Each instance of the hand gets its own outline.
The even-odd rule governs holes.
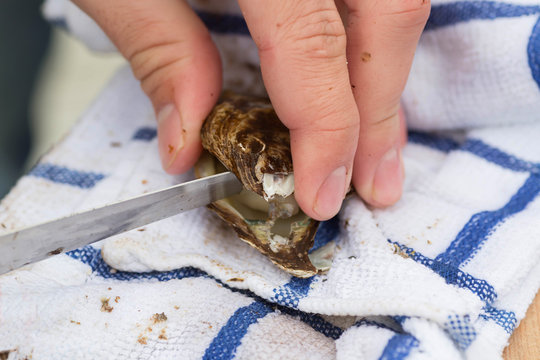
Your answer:
[[[322,1],[238,0],[260,55],[262,73],[266,88],[279,117],[290,130],[297,201],[306,214],[320,220],[328,219],[337,213],[351,180],[360,196],[374,206],[389,206],[400,198],[404,173],[401,155],[405,128],[399,114],[399,101],[408,76],[417,43],[430,11],[430,0],[326,0]],[[73,0],[76,4],[95,19],[130,63],[133,71],[152,102],[157,114],[159,150],[164,168],[171,173],[180,173],[189,169],[197,159],[201,150],[199,131],[203,121],[215,103],[221,90],[221,66],[218,52],[202,22],[183,0],[132,1],[128,0]]]

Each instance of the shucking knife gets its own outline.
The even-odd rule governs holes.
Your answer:
[[[50,256],[69,251],[123,232],[158,221],[238,193],[242,190],[243,186],[231,172],[225,172],[219,174],[188,182],[112,204],[23,229],[0,235],[0,275],[23,266],[46,258]]]

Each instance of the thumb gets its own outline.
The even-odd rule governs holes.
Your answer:
[[[158,122],[158,145],[163,167],[168,173],[180,173],[189,169],[197,159],[201,151],[200,138],[200,129],[203,121],[217,100],[221,87],[221,67],[219,54],[211,39],[207,29],[185,1],[171,0],[137,1],[125,0],[73,0],[77,5],[94,19],[111,39],[125,58],[129,61],[134,74],[153,104]]]

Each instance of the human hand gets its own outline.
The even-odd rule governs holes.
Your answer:
[[[351,179],[360,197],[374,206],[388,206],[399,199],[404,175],[401,154],[405,128],[399,116],[399,100],[406,82],[418,40],[429,14],[430,0],[335,0],[314,1],[238,0],[259,52],[264,83],[278,116],[290,130],[295,179],[295,194],[297,201],[306,214],[321,221],[337,214]],[[157,114],[159,150],[163,166],[170,173],[181,173],[191,168],[201,152],[199,132],[203,121],[215,103],[221,90],[221,65],[218,52],[202,22],[183,0],[130,1],[126,0],[72,0],[101,26],[130,64],[143,89],[151,100]]]

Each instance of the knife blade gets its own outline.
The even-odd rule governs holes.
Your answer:
[[[46,258],[50,256],[69,251],[123,232],[161,220],[191,209],[206,205],[217,200],[239,193],[243,187],[239,180],[230,171],[188,182],[98,208],[37,225],[0,235],[0,275],[23,266]]]

